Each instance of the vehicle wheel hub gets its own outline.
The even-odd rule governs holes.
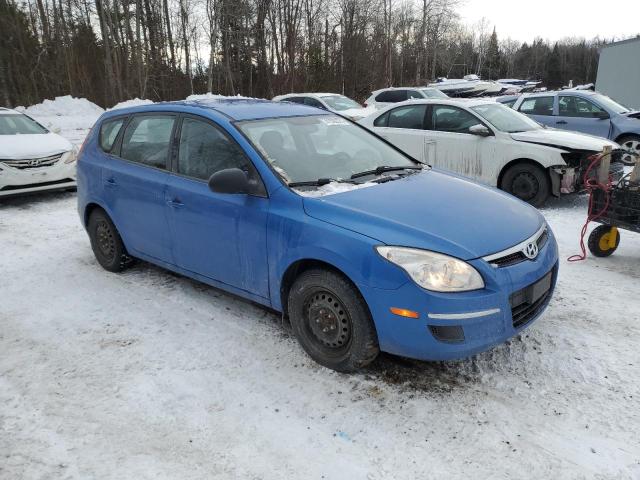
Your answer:
[[[350,322],[344,306],[334,295],[327,292],[318,292],[311,296],[305,303],[305,313],[309,328],[314,337],[321,343],[327,347],[338,348],[343,346],[349,341],[351,334]]]
[[[623,163],[628,164],[633,164],[636,160],[640,158],[640,140],[629,140],[622,144],[623,149],[626,151],[623,155],[622,159]]]
[[[100,221],[96,227],[96,233],[97,245],[100,251],[105,257],[110,259],[114,256],[115,252],[115,240],[113,234],[108,224],[104,221]]]
[[[540,186],[538,181],[534,174],[526,172],[522,172],[514,178],[512,186],[512,193],[519,198],[526,201],[533,199],[538,193]]]

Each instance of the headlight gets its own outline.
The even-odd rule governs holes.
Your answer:
[[[69,164],[67,163],[71,163],[75,161],[77,157],[77,149],[74,145],[73,149],[63,154],[64,163]]]
[[[420,286],[428,290],[440,292],[462,292],[484,288],[484,282],[480,274],[468,263],[446,255],[425,250],[402,247],[379,246],[375,248],[382,257],[406,271],[413,280]]]

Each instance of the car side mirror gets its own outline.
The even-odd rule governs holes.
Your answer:
[[[486,137],[491,135],[491,131],[485,126],[480,124],[477,124],[470,127],[469,128],[469,133],[475,135],[483,137]]]
[[[599,111],[598,113],[597,111],[596,118],[597,118],[601,120],[605,120],[610,118],[610,115],[605,111]]]
[[[247,174],[242,170],[238,168],[230,168],[221,170],[215,173],[209,178],[208,183],[210,190],[216,193],[229,194],[247,194],[250,190],[250,183]]]

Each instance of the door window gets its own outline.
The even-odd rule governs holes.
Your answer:
[[[411,99],[421,99],[425,97],[419,92],[415,90],[408,90],[407,93],[408,98]]]
[[[553,115],[553,106],[554,96],[546,96],[544,97],[537,97],[525,99],[520,106],[519,109],[520,112],[531,115],[538,115],[549,116]]]
[[[287,97],[280,101],[283,101],[290,102],[294,103],[303,104],[305,100],[304,97]]]
[[[559,97],[559,116],[590,118],[596,118],[606,112],[605,111],[592,102],[586,99],[580,97],[567,95]]]
[[[178,173],[190,177],[206,181],[215,173],[221,170],[231,168],[238,168],[248,173],[250,178],[258,180],[258,175],[251,162],[245,155],[241,147],[218,128],[207,122],[187,117],[183,119],[180,135],[180,140],[178,156]]]
[[[387,127],[410,129],[418,129],[420,130],[424,128],[424,121],[427,105],[413,105],[411,106],[406,106],[395,108],[389,112],[388,123]]]
[[[140,115],[134,117],[127,126],[123,138],[121,152],[121,157],[125,159],[157,168],[166,169],[168,160],[172,133],[175,117],[167,115]]]
[[[432,114],[432,130],[457,133],[469,133],[469,127],[482,123],[474,115],[462,109],[456,107],[441,105],[437,105],[433,107]]]
[[[395,103],[403,101],[407,99],[407,90],[388,90],[380,93],[376,96],[376,101],[378,102],[391,103]]]
[[[323,109],[326,109],[324,105],[319,101],[318,100],[311,97],[305,97],[304,100],[304,104],[310,106]]]
[[[110,153],[113,147],[114,143],[121,128],[124,123],[125,119],[123,118],[117,119],[103,122],[100,128],[100,145],[101,149],[107,153]]]

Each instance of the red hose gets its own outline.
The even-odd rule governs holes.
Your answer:
[[[570,262],[582,261],[586,259],[586,251],[584,240],[590,222],[595,220],[605,214],[609,207],[610,197],[609,193],[613,186],[611,176],[609,175],[606,183],[600,183],[597,178],[589,178],[589,174],[595,165],[600,162],[604,155],[602,154],[597,154],[590,157],[591,161],[585,172],[583,180],[584,186],[589,193],[589,203],[587,219],[582,228],[580,236],[580,244],[581,254],[571,256],[566,260]],[[601,190],[605,192],[605,205],[598,213],[593,213],[593,192],[596,190]]]

